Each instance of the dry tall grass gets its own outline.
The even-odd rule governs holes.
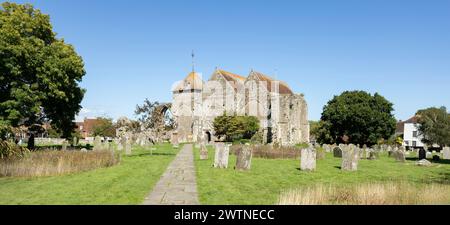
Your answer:
[[[318,185],[301,189],[291,190],[281,194],[278,204],[283,205],[434,205],[438,204],[442,205],[446,205],[450,204],[450,185],[438,184],[428,184],[420,185],[404,182],[396,183],[391,182],[387,183],[363,184],[346,187],[339,187],[331,185]]]
[[[97,168],[108,167],[118,164],[120,161],[120,154],[110,151],[93,151],[89,152],[71,151],[41,151],[28,154],[25,158],[13,158],[0,160],[0,177],[38,177],[60,175],[73,173],[92,170]]]

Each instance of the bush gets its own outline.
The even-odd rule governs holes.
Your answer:
[[[29,150],[14,143],[8,141],[0,140],[0,159],[15,158],[23,158],[28,152],[29,154]]]
[[[229,116],[225,114],[215,118],[213,123],[215,134],[220,138],[225,137],[226,141],[231,142],[242,139],[250,139],[258,132],[259,128],[259,121],[257,117],[251,116]]]

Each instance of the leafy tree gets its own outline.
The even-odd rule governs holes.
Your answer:
[[[140,123],[144,125],[145,128],[159,128],[163,127],[166,131],[174,128],[174,121],[171,115],[169,110],[162,112],[164,107],[171,107],[167,104],[162,104],[157,101],[153,102],[145,98],[143,105],[136,105],[135,115],[139,117],[138,119]],[[163,116],[161,113],[165,113]]]
[[[445,107],[437,108],[433,107],[433,108],[424,109],[417,112],[418,117],[418,121],[420,125],[419,127],[419,131],[423,137],[422,143],[423,142],[429,145],[437,144],[442,147],[446,146],[450,146],[450,115]]]
[[[116,133],[116,128],[113,123],[112,119],[108,118],[104,118],[100,117],[101,118],[97,118],[97,120],[92,129],[93,130],[93,134],[94,136],[111,137],[115,137]]]
[[[339,96],[335,96],[324,108],[321,120],[322,120],[319,138],[319,142],[328,143],[338,143],[347,142],[364,145],[362,144],[372,145],[376,144],[379,139],[387,139],[395,133],[396,121],[392,113],[393,109],[393,104],[388,101],[382,96],[377,93],[373,95],[363,91],[346,91]]]
[[[28,126],[50,122],[53,128],[60,130],[65,137],[69,137],[75,127],[73,120],[81,108],[80,104],[86,91],[78,86],[85,74],[84,65],[81,57],[77,55],[73,46],[65,43],[63,39],[58,39],[52,29],[49,16],[42,13],[29,4],[24,5],[5,2],[0,9],[0,124],[15,127],[23,125]]]
[[[250,139],[258,132],[259,128],[259,121],[256,117],[252,116],[229,116],[225,114],[215,118],[213,124],[216,135],[220,138],[224,137],[228,141],[234,141],[242,139]]]

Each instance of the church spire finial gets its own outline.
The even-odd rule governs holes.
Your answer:
[[[194,50],[192,50],[192,55],[191,53],[192,59],[192,72],[195,73],[195,57]]]

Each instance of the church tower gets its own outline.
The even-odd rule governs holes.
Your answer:
[[[200,74],[195,72],[194,61],[193,62],[192,72],[187,75],[183,80],[178,83],[172,91],[173,93],[173,99],[172,112],[177,126],[176,130],[177,136],[180,142],[192,142],[197,140],[194,134],[196,129],[196,125],[201,115],[201,110],[203,89],[204,83]],[[191,55],[194,57],[194,54]]]

